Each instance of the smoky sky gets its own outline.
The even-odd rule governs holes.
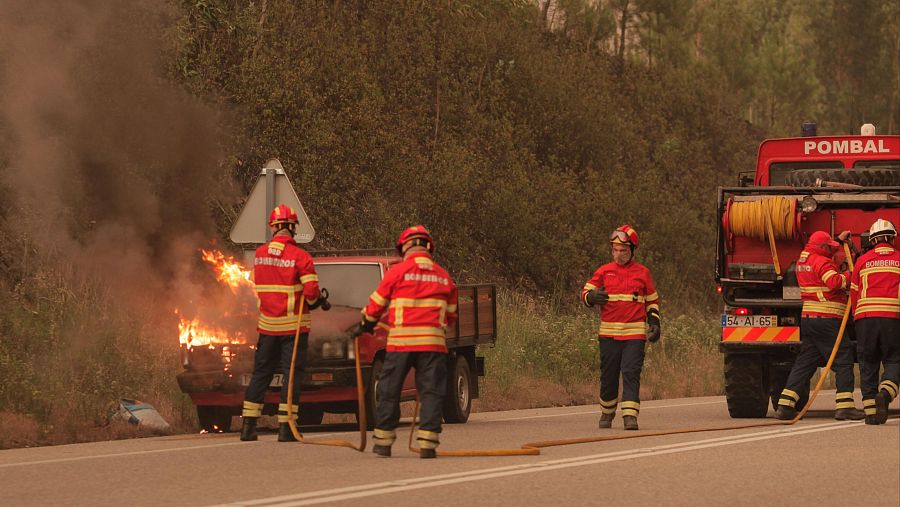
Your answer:
[[[217,232],[209,203],[229,197],[224,190],[228,179],[222,156],[227,137],[219,113],[184,91],[165,71],[172,57],[165,41],[178,14],[170,3],[155,1],[50,1],[0,0],[0,177],[5,188],[5,225],[29,237],[38,249],[125,292],[130,290],[163,291],[187,269],[184,261]]]

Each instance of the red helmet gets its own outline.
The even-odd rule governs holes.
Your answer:
[[[274,208],[270,214],[269,221],[269,226],[274,226],[280,224],[293,224],[295,225],[299,223],[298,217],[293,209],[284,204],[281,204]]]
[[[819,247],[827,246],[832,248],[836,248],[840,246],[838,242],[833,240],[832,236],[828,232],[824,231],[814,231],[811,235],[807,243],[808,246],[812,246]]]
[[[610,236],[610,244],[622,244],[631,246],[633,248],[637,248],[639,243],[639,238],[637,233],[631,226],[626,224],[619,227],[612,232]]]
[[[423,225],[417,225],[408,228],[402,232],[398,239],[396,246],[398,253],[403,254],[403,245],[411,240],[420,240],[417,244],[417,246],[425,246],[429,252],[433,252],[434,248],[434,244],[433,239],[428,230]]]

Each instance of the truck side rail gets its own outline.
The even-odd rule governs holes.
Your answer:
[[[447,345],[451,348],[482,344],[494,344],[497,338],[496,323],[497,304],[496,297],[496,286],[492,284],[473,284],[458,286],[459,301],[458,308],[458,318],[455,325],[447,331]]]

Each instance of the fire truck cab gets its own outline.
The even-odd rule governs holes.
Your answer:
[[[720,350],[724,356],[725,389],[729,412],[732,417],[765,417],[770,403],[775,406],[799,348],[801,301],[795,273],[796,262],[811,233],[822,230],[833,236],[850,229],[853,245],[862,250],[869,248],[867,230],[879,217],[900,225],[900,135],[874,135],[874,126],[864,125],[859,136],[816,136],[814,124],[804,124],[804,137],[764,140],[759,148],[755,173],[740,175],[740,187],[719,187],[717,201],[718,225],[715,279],[724,301]],[[845,338],[853,339],[851,321]],[[806,393],[801,393],[800,406],[804,405]],[[846,260],[838,253],[836,261]]]

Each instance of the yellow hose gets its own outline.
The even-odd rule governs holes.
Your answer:
[[[775,240],[794,239],[796,222],[794,211],[796,200],[775,195],[774,197],[764,197],[760,200],[741,202],[731,202],[728,218],[728,227],[730,232],[737,236],[750,238],[762,241],[768,241],[776,273],[780,277],[782,273]]]

